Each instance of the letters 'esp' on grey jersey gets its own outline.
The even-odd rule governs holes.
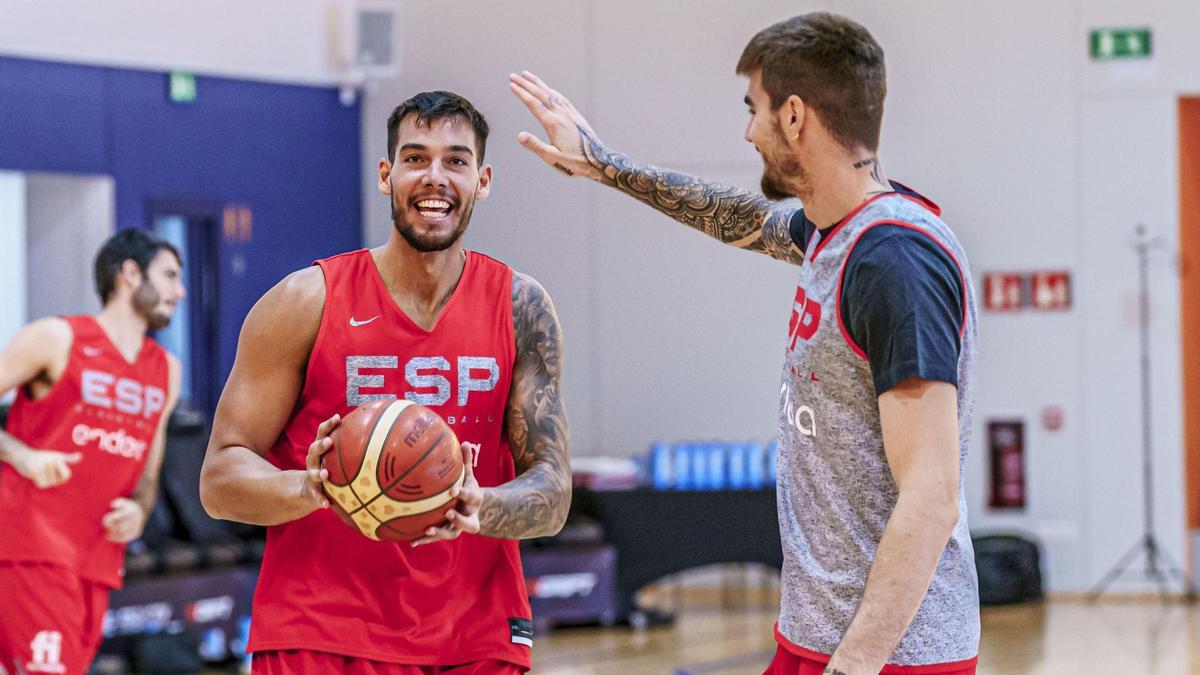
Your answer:
[[[960,468],[959,519],[943,552],[928,591],[916,615],[888,662],[900,665],[920,665],[968,660],[977,654],[979,635],[978,590],[961,476],[971,432],[973,371],[976,358],[976,313],[967,259],[956,237],[940,217],[936,206],[915,196],[893,193],[873,198],[828,233],[814,235],[807,248],[792,312],[780,397],[778,458],[778,509],[784,558],[779,631],[791,644],[829,655],[836,649],[860,604],[876,551],[899,494],[884,452],[877,397],[865,353],[851,339],[839,310],[842,270],[858,238],[869,229],[883,224],[911,228],[933,238],[958,264],[965,287],[958,369],[958,411]]]

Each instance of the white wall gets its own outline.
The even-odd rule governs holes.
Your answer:
[[[25,174],[18,172],[0,171],[0,345],[5,345],[27,320],[25,256],[26,220],[26,199]]]
[[[183,69],[205,74],[312,84],[329,84],[335,81],[329,27],[335,13],[330,8],[346,4],[345,0],[204,0],[198,3],[181,0],[118,0],[114,2],[82,2],[78,0],[0,0],[0,54],[40,59],[147,69]]]
[[[1126,238],[1090,236],[1095,228],[1127,234],[1132,223],[1142,222],[1163,244],[1150,266],[1152,392],[1156,506],[1154,514],[1159,539],[1175,562],[1186,563],[1180,332],[1180,290],[1178,278],[1179,196],[1177,96],[1200,93],[1200,46],[1194,39],[1195,27],[1200,24],[1200,4],[1156,0],[1132,7],[1116,0],[1079,3],[1077,34],[1091,27],[1109,25],[1152,25],[1156,57],[1147,63],[1098,65],[1087,61],[1084,50],[1076,51],[1080,145],[1080,218],[1089,231],[1081,237],[1090,288],[1086,306],[1087,362],[1083,370],[1089,420],[1086,441],[1094,460],[1087,467],[1087,508],[1091,570],[1100,573],[1132,542],[1140,529],[1139,486],[1132,484],[1140,475],[1140,423],[1136,360],[1136,324],[1117,316],[1116,303],[1128,303],[1136,293],[1135,262]],[[1192,548],[1193,570],[1200,569],[1200,548]]]
[[[610,146],[670,167],[755,188],[761,167],[742,139],[744,83],[732,73],[740,49],[756,29],[797,12],[828,8],[857,18],[873,30],[887,51],[890,83],[883,152],[887,171],[939,200],[970,254],[978,285],[983,271],[1067,268],[1073,272],[1075,307],[1063,314],[982,315],[975,448],[966,474],[973,525],[980,530],[1019,529],[1041,538],[1050,589],[1083,591],[1099,577],[1141,532],[1136,324],[1123,319],[1123,306],[1135,301],[1134,259],[1128,241],[1134,222],[1144,222],[1170,246],[1177,238],[1174,99],[1179,92],[1198,89],[1200,49],[1188,34],[1200,21],[1200,8],[1166,0],[979,3],[933,0],[918,4],[847,0],[808,3],[709,1],[682,4],[617,1],[568,3],[522,0],[498,6],[404,4],[404,74],[381,84],[363,108],[366,157],[382,155],[386,116],[397,102],[417,91],[435,87],[456,90],[478,104],[494,126],[488,154],[498,173],[493,197],[478,208],[468,242],[540,278],[558,301],[567,341],[567,394],[576,453],[638,454],[654,439],[766,437],[772,433],[779,364],[794,270],[759,256],[728,250],[609,189],[561,178],[516,146],[513,136],[536,125],[504,86],[508,71],[529,67],[572,99]],[[1176,559],[1185,553],[1177,274],[1164,257],[1153,270],[1156,516],[1160,541]],[[987,418],[1014,416],[1027,420],[1028,509],[1022,514],[988,513],[982,430]],[[1093,64],[1087,57],[1087,29],[1112,25],[1152,25],[1156,54],[1148,64]],[[374,192],[373,166],[365,169],[366,240],[378,244],[390,230],[386,202]],[[1054,432],[1041,428],[1040,410],[1051,403],[1066,408],[1066,426]]]
[[[27,175],[27,223],[28,315],[31,320],[45,316],[97,312],[100,307],[94,281],[94,263],[96,252],[115,229],[115,199],[114,182],[111,177],[32,173]]]

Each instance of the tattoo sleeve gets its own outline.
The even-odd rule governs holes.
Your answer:
[[[566,519],[571,497],[568,424],[560,390],[562,341],[559,323],[553,304],[543,288],[530,277],[514,272],[512,290],[516,359],[506,413],[505,426],[518,476],[511,481],[486,491],[480,514],[481,535],[518,539],[553,535],[559,531]]]
[[[789,229],[790,219],[799,207],[793,202],[773,202],[763,195],[718,182],[710,181],[646,164],[641,164],[622,154],[610,151],[584,128],[579,128],[581,149],[589,164],[600,172],[602,182],[627,194],[684,224],[727,244],[765,254],[777,259],[797,265],[803,262],[803,251],[792,242]]]

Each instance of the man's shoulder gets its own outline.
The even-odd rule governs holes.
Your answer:
[[[38,319],[26,325],[20,332],[18,339],[45,354],[65,357],[69,351],[74,340],[74,330],[68,317],[52,316]]]
[[[298,303],[297,307],[306,307],[313,304],[323,305],[326,289],[326,280],[322,269],[316,264],[293,272],[284,277],[267,295],[275,294],[277,301],[284,304],[293,303]]]
[[[320,326],[326,303],[326,280],[320,268],[315,265],[291,273],[278,282],[259,299],[251,309],[244,322],[240,344],[254,343],[263,340],[279,349],[294,343],[304,345],[304,352],[311,345]]]
[[[34,320],[27,325],[25,331],[40,338],[52,341],[70,341],[73,335],[73,330],[71,320],[82,317],[49,316]]]
[[[528,274],[513,270],[512,275],[512,294],[515,312],[522,307],[535,307],[545,305],[551,302],[547,291],[538,280]]]

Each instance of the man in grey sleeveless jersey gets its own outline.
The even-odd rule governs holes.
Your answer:
[[[864,27],[841,16],[813,12],[772,25],[751,38],[736,69],[750,80],[745,100],[751,116],[744,136],[761,154],[764,165],[761,194],[643,164],[605,146],[570,102],[530,72],[510,76],[510,87],[544,127],[549,144],[523,132],[518,141],[563,174],[587,177],[615,188],[720,241],[801,266],[792,309],[780,395],[778,512],[784,555],[781,610],[776,632],[779,647],[768,673],[974,673],[979,634],[978,594],[961,479],[971,428],[973,370],[975,359],[975,307],[966,255],[933,202],[884,176],[877,154],[886,86],[883,50]],[[798,196],[804,207],[774,200]]]

